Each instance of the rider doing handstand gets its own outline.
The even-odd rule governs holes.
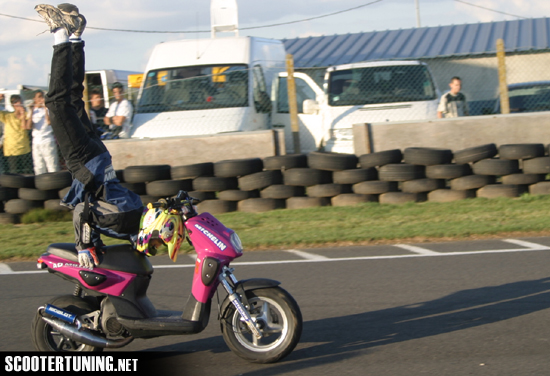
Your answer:
[[[41,4],[34,8],[48,25],[55,38],[49,90],[46,96],[45,103],[50,115],[51,125],[63,156],[73,177],[73,181],[70,190],[61,202],[74,209],[73,218],[76,248],[80,265],[90,268],[99,264],[102,244],[99,235],[103,234],[114,238],[130,240],[135,242],[143,209],[143,205],[138,195],[121,186],[112,165],[111,155],[96,133],[84,108],[83,98],[85,71],[84,43],[81,38],[86,25],[86,19],[79,12],[78,8],[71,4],[60,4],[57,8],[50,5]]]

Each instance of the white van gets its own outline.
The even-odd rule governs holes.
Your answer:
[[[149,60],[134,113],[133,126],[131,133],[131,138],[150,138],[217,134],[226,132],[249,131],[270,128],[271,99],[269,95],[271,84],[278,74],[285,69],[285,51],[282,41],[252,37],[233,37],[190,40],[181,40],[162,43],[155,47]]]
[[[309,76],[303,73],[295,73],[295,77],[299,115],[301,152],[307,152],[323,148],[327,151],[347,153],[354,153],[352,124],[417,120],[436,118],[439,94],[427,65],[418,61],[377,61],[342,65],[330,67],[326,70],[323,89]],[[286,73],[281,73],[272,91],[274,106],[272,116],[273,128],[284,128],[287,152],[292,152],[293,148],[287,97]]]
[[[129,76],[142,73],[143,72],[110,69],[106,70],[94,70],[86,71],[85,76],[87,90],[83,101],[88,102],[92,92],[95,91],[100,92],[104,99],[104,104],[107,109],[110,105],[110,101],[113,97],[112,92],[112,83],[118,82],[123,85],[130,101],[132,99],[131,94],[128,89],[128,84]]]

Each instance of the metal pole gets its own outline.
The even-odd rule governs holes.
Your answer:
[[[496,44],[497,54],[498,71],[499,81],[500,100],[501,114],[509,114],[510,112],[509,100],[507,82],[506,75],[505,52],[504,43],[503,39],[498,39]]]
[[[420,17],[419,0],[415,0],[416,10],[416,16],[417,24],[417,28],[420,28],[421,26]]]
[[[291,128],[293,139],[294,153],[301,154],[299,131],[299,126],[297,105],[296,90],[294,76],[294,66],[293,57],[291,54],[287,54],[286,57],[287,79],[287,87],[289,107],[289,111]]]

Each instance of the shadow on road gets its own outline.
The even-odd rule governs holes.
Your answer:
[[[442,334],[506,320],[550,308],[550,277],[501,285],[460,291],[436,300],[364,313],[304,322],[301,344],[314,343],[320,344],[296,350],[282,362],[262,369],[262,376],[276,375],[322,365],[355,357],[359,352],[379,346]],[[184,342],[178,344],[150,349],[152,351],[176,351],[179,355],[190,350],[197,351],[223,352],[229,351],[221,336],[211,338]],[[258,370],[241,375],[256,375]],[[164,359],[169,358],[171,354],[163,354]],[[212,321],[211,325],[218,324]]]

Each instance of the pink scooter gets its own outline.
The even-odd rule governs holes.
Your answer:
[[[193,199],[182,190],[176,198],[162,200],[151,205],[180,215],[187,233],[187,239],[197,252],[196,263],[191,293],[183,311],[164,311],[156,309],[145,294],[154,270],[147,257],[129,245],[108,246],[99,265],[91,270],[79,266],[75,244],[65,243],[52,244],[39,259],[38,267],[76,284],[74,294],[55,298],[39,308],[32,324],[32,341],[38,351],[100,351],[104,348],[119,348],[128,344],[135,338],[151,338],[159,336],[193,334],[201,332],[208,324],[211,308],[211,301],[220,283],[227,294],[220,307],[219,315],[223,337],[228,346],[239,356],[251,362],[262,363],[276,362],[290,353],[299,341],[302,329],[302,319],[299,307],[291,295],[279,286],[280,282],[268,279],[258,279],[238,280],[229,265],[232,260],[242,255],[242,245],[236,233],[225,226],[209,213],[198,214],[192,205]]]

